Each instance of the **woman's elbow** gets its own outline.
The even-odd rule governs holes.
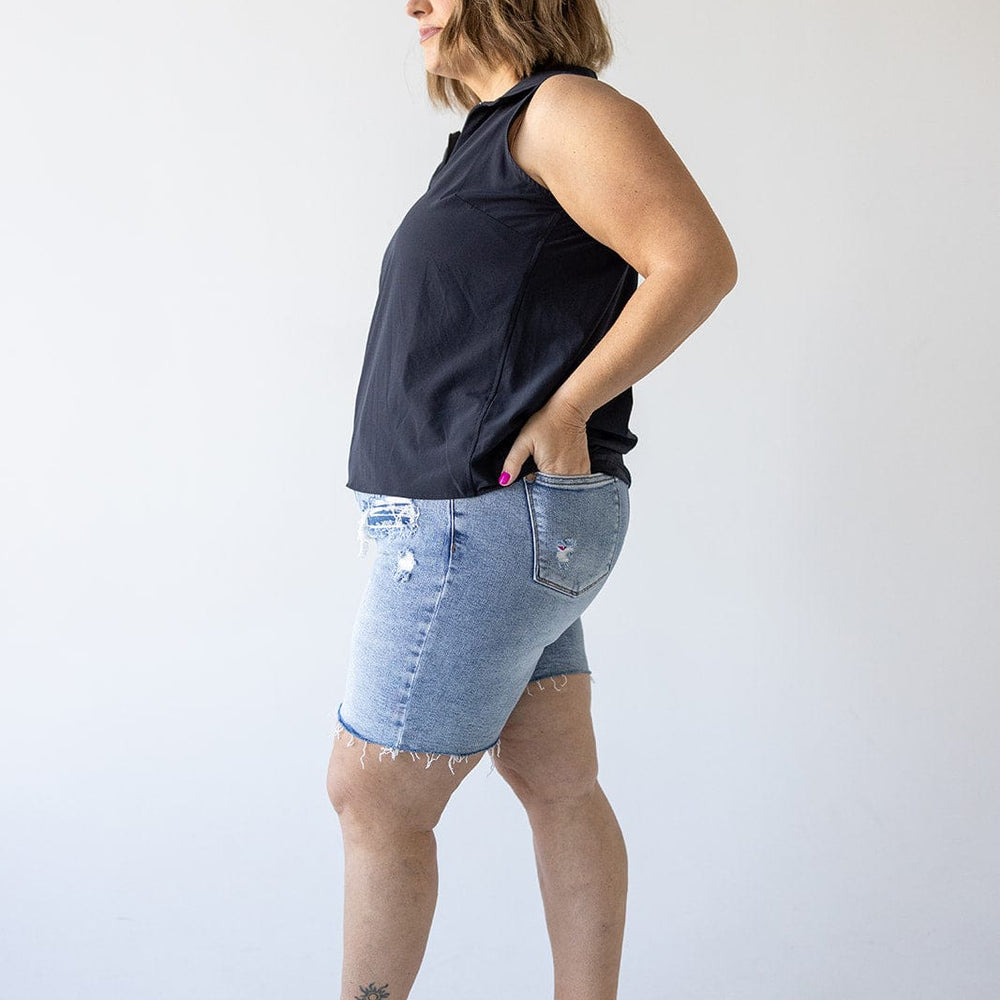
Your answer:
[[[715,258],[716,262],[714,267],[718,275],[720,287],[723,295],[728,294],[736,284],[738,280],[738,264],[734,249],[726,238],[719,247]]]

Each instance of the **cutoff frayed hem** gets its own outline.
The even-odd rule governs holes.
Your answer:
[[[335,723],[334,741],[339,741],[342,732],[349,736],[345,746],[351,746],[356,740],[364,743],[364,748],[359,759],[363,768],[365,767],[364,761],[369,745],[379,748],[378,760],[381,762],[383,756],[388,753],[394,761],[400,752],[409,753],[415,762],[422,753],[427,757],[425,769],[430,767],[432,763],[446,754],[440,752],[420,751],[397,747],[389,747],[366,740],[346,726],[337,714],[338,718]],[[464,761],[477,753],[485,753],[491,758],[491,766],[488,775],[495,771],[495,759],[500,753],[500,738],[494,744],[482,750],[460,755],[452,753],[448,754],[448,769],[454,774],[454,764]]]
[[[380,763],[384,754],[389,754],[394,761],[401,752],[409,753],[415,762],[422,753],[427,757],[425,769],[430,767],[433,762],[446,754],[442,752],[426,751],[400,747],[390,747],[367,740],[344,723],[338,708],[334,734],[334,740],[339,741],[342,732],[349,736],[345,746],[351,746],[357,740],[365,745],[360,757],[361,767],[366,767],[364,762],[369,744],[379,748],[378,759]],[[544,681],[551,679],[553,690],[561,691],[567,686],[569,674],[584,674],[589,676],[592,683],[596,682],[593,673],[589,671],[571,671],[548,675],[529,681],[524,692],[532,697],[531,684],[537,684],[540,690],[544,690]],[[501,739],[499,737],[495,743],[483,749],[464,754],[448,753],[448,769],[454,774],[454,764],[462,762],[477,753],[485,753],[492,759],[488,775],[495,772],[495,760],[500,754]],[[562,684],[558,684],[557,677],[562,677]]]
[[[530,696],[532,695],[531,684],[537,684],[540,690],[544,688],[543,682],[552,678],[554,690],[561,691],[568,683],[568,676],[571,674],[585,674],[590,677],[591,683],[595,683],[595,679],[591,671],[570,671],[556,674],[546,675],[543,677],[531,680],[525,688],[525,692]],[[563,683],[559,684],[556,680],[557,676],[563,678]]]

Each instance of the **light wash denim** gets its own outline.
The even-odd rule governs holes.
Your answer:
[[[629,487],[623,480],[605,473],[562,475],[538,472],[472,498],[420,499],[353,491],[360,510],[358,529],[362,556],[374,544],[375,558],[352,628],[346,689],[337,711],[337,731],[379,747],[379,754],[427,754],[427,767],[439,755],[449,755],[449,765],[474,753],[497,750],[505,721],[529,685],[573,673],[591,673],[585,650],[581,616],[606,583],[622,551],[629,520]]]

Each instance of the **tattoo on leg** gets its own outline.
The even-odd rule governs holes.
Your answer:
[[[359,987],[361,992],[354,1000],[388,1000],[390,994],[387,988],[388,984],[378,988],[373,981],[367,987],[363,986]]]

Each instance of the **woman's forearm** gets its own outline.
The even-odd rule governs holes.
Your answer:
[[[550,402],[556,405],[567,404],[586,420],[597,409],[653,370],[708,318],[736,282],[731,270],[707,268],[689,269],[665,266],[652,271],[637,288],[605,335],[553,395]]]

